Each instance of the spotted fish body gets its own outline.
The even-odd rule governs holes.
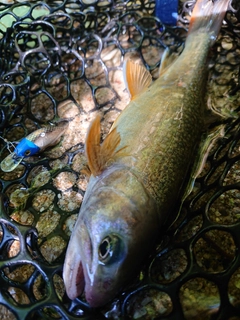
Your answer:
[[[96,118],[90,127],[86,140],[86,152],[89,167],[92,173],[80,212],[69,243],[64,264],[63,277],[68,295],[72,300],[85,291],[85,296],[90,306],[95,307],[103,305],[113,298],[129,280],[149,252],[160,235],[162,226],[171,214],[191,166],[201,138],[205,112],[203,101],[207,70],[206,69],[208,52],[218,33],[228,5],[229,0],[218,0],[214,2],[206,0],[198,0],[192,16],[185,48],[180,57],[162,72],[159,78],[149,88],[150,76],[142,67],[129,60],[125,62],[124,71],[128,89],[132,97],[129,104],[115,122],[104,142],[100,146],[100,116]]]

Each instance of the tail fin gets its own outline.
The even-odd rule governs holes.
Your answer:
[[[221,27],[226,11],[227,11],[230,0],[197,0],[191,17],[188,34],[195,32],[207,32],[212,40],[215,41],[217,37]]]

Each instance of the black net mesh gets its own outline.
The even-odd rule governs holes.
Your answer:
[[[131,1],[67,0],[62,1],[0,3],[0,111],[1,161],[13,150],[15,142],[38,128],[57,121],[61,118],[69,119],[70,125],[61,142],[56,146],[30,158],[25,158],[18,167],[11,172],[0,172],[1,209],[0,230],[0,313],[2,319],[201,319],[240,319],[240,183],[240,122],[237,116],[239,110],[240,14],[238,1],[232,1],[218,40],[211,52],[209,77],[206,103],[218,110],[225,110],[233,115],[225,123],[225,135],[215,143],[189,197],[184,202],[179,220],[163,237],[163,242],[146,262],[141,271],[125,291],[118,295],[112,303],[97,310],[91,310],[82,297],[71,302],[65,294],[62,277],[62,267],[66,247],[88,182],[80,170],[86,165],[83,151],[85,134],[90,121],[99,109],[103,116],[103,138],[114,120],[127,103],[129,97],[125,91],[121,72],[123,57],[131,57],[142,62],[156,78],[161,56],[166,46],[177,53],[181,52],[185,40],[188,17],[195,1],[180,1],[178,27],[168,27],[153,16],[155,1]]]

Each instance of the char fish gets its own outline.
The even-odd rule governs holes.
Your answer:
[[[124,77],[131,96],[131,101],[114,123],[104,142],[100,145],[100,115],[93,121],[87,134],[85,149],[91,174],[88,187],[67,249],[63,271],[63,277],[67,294],[73,300],[85,291],[85,298],[91,307],[99,307],[111,300],[123,288],[139,267],[160,237],[165,222],[171,215],[177,199],[181,196],[181,192],[198,149],[203,131],[206,108],[203,103],[206,83],[208,53],[218,34],[228,7],[229,0],[198,0],[192,13],[187,40],[182,54],[171,64],[165,62],[158,79],[153,83],[149,72],[143,67],[130,60],[124,62]]]

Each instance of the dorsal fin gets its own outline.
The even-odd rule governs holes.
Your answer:
[[[121,139],[119,134],[115,128],[109,133],[103,143],[100,146],[100,138],[101,134],[100,125],[100,121],[101,119],[99,113],[96,118],[91,123],[86,137],[85,150],[89,168],[92,174],[96,176],[100,175],[105,168],[108,162],[112,159],[118,154],[120,150],[116,152],[116,149],[119,144]]]
[[[127,88],[131,97],[131,99],[133,99],[139,94],[146,90],[150,85],[152,81],[152,77],[150,73],[146,68],[135,62],[129,59],[124,61],[123,67],[123,71],[124,81]]]
[[[169,68],[178,57],[178,55],[176,55],[173,53],[171,53],[169,48],[166,48],[163,53],[161,59],[161,63],[159,69],[159,77],[164,74],[167,69]]]

